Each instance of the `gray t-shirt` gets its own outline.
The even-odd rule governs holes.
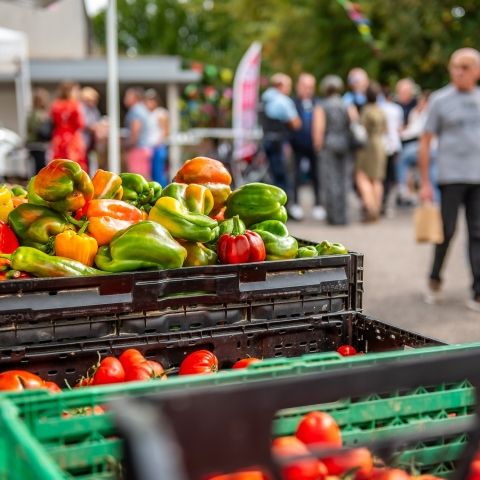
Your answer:
[[[470,92],[461,92],[452,85],[448,85],[434,93],[431,97],[429,104],[425,130],[438,136],[439,143],[437,160],[438,164],[438,184],[444,184],[462,183],[475,184],[480,183],[480,89],[478,88]]]

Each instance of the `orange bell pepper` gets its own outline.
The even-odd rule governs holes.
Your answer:
[[[131,222],[131,221],[115,219],[111,217],[104,216],[100,217],[93,217],[90,219],[88,228],[90,233],[96,240],[99,246],[108,245],[116,234],[121,231],[124,230],[136,222]]]
[[[91,236],[95,238],[99,246],[108,245],[116,234],[132,225],[145,219],[145,213],[134,206],[120,200],[110,199],[93,199],[88,205],[85,213],[89,222],[88,227],[88,231]]]
[[[98,169],[92,179],[94,190],[94,199],[121,199],[123,194],[122,180],[119,175],[112,172]]]
[[[231,175],[221,162],[207,157],[196,157],[190,160],[187,160],[177,173],[174,179],[175,182],[182,183],[195,183],[199,184],[210,183],[218,183],[228,185],[230,185],[232,181]]]
[[[87,266],[93,266],[95,256],[98,250],[98,244],[96,239],[85,234],[84,232],[88,225],[87,221],[77,234],[72,230],[67,230],[59,234],[55,238],[55,255],[68,258],[78,261]]]

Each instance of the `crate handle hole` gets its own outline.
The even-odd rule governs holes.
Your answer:
[[[74,368],[67,368],[65,371],[65,373],[71,374],[76,372],[76,369]]]
[[[59,372],[56,370],[49,370],[47,373],[47,375],[52,376],[56,375]]]

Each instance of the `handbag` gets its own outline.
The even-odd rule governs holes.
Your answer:
[[[363,148],[366,144],[368,139],[368,135],[366,129],[362,124],[357,121],[350,121],[350,138],[351,148],[355,150],[361,148]]]
[[[414,220],[416,239],[417,243],[427,243],[440,244],[444,242],[443,228],[443,224],[439,207],[435,204],[431,203],[424,203],[415,209],[414,216]]]

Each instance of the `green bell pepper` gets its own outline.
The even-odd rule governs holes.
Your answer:
[[[304,246],[299,248],[297,254],[297,258],[306,258],[319,256],[315,246]]]
[[[148,219],[158,223],[167,229],[174,238],[182,239],[188,241],[206,243],[215,240],[218,236],[218,222],[209,217],[200,213],[190,212],[186,206],[181,202],[175,198],[162,196],[156,203],[149,213]]]
[[[19,206],[9,213],[8,223],[13,230],[22,245],[33,247],[44,252],[49,253],[53,252],[53,245],[54,237],[66,230],[74,228],[69,218],[44,206],[25,203]]]
[[[102,270],[112,272],[123,272],[146,269],[159,269],[178,268],[182,266],[185,260],[187,253],[186,249],[173,239],[167,230],[157,223],[149,221],[142,221],[131,226],[115,235],[109,246],[100,247],[95,258],[95,264]]]
[[[261,236],[265,245],[267,255],[266,260],[279,260],[292,259],[296,257],[298,249],[298,242],[294,237],[290,236],[286,225],[280,221],[276,220],[267,220],[254,225],[250,229]]]
[[[154,192],[152,188],[144,177],[141,175],[133,173],[120,173],[120,177],[122,181],[123,192],[122,199],[123,200],[139,208],[149,204],[153,198]]]
[[[166,186],[162,193],[161,197],[169,197],[174,198],[182,203],[183,206],[187,208],[190,212],[208,215],[211,211],[214,205],[213,195],[207,187],[197,184],[183,184],[174,182]]]
[[[187,255],[185,260],[183,266],[198,266],[215,265],[217,262],[217,253],[213,250],[202,244],[197,242],[181,242],[181,244],[187,251]]]
[[[344,255],[349,253],[345,246],[339,243],[332,243],[326,240],[315,246],[319,256],[332,255]]]
[[[234,191],[227,200],[226,205],[225,218],[231,218],[236,215],[248,226],[267,220],[276,220],[285,223],[287,219],[287,212],[284,206],[287,201],[287,195],[283,190],[275,186],[261,183],[251,183],[242,186]]]
[[[152,197],[150,201],[150,206],[153,206],[160,197],[162,193],[162,187],[159,183],[154,181],[149,181],[148,184],[152,191]]]
[[[10,258],[11,269],[29,273],[38,277],[62,277],[77,276],[100,275],[105,273],[93,268],[89,267],[77,261],[67,258],[49,255],[35,248],[25,246],[21,246],[15,250],[14,254],[8,255],[0,255],[3,258]]]

